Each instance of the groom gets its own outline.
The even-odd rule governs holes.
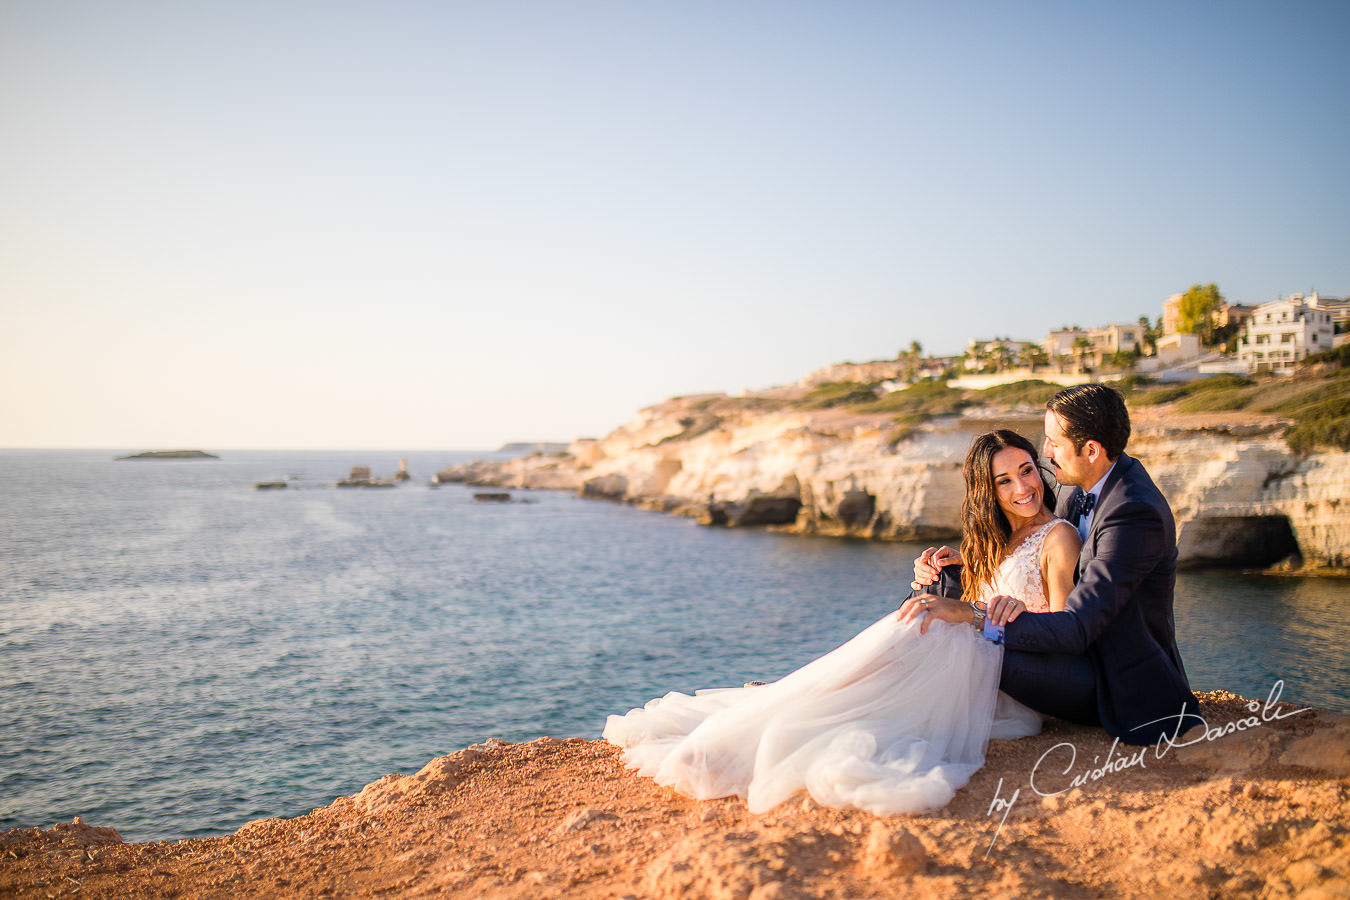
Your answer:
[[[1062,486],[1055,514],[1076,525],[1083,540],[1074,587],[1061,612],[1023,613],[1005,624],[1005,650],[1000,688],[1018,701],[1041,712],[1078,723],[1098,725],[1127,744],[1150,744],[1167,735],[1182,731],[1199,722],[1199,704],[1190,688],[1175,639],[1173,596],[1177,558],[1174,520],[1168,505],[1143,466],[1123,452],[1131,430],[1124,400],[1116,390],[1100,384],[1083,384],[1060,391],[1046,404],[1044,453]],[[933,592],[946,597],[960,597],[959,554],[947,548],[926,551],[914,564],[917,583],[939,582]],[[952,604],[933,603],[924,607],[935,616],[953,621],[969,621],[969,615]],[[1002,623],[1014,605],[1012,598],[998,597],[987,604],[990,621]]]

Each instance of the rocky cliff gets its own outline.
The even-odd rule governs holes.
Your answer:
[[[974,434],[996,427],[1011,427],[1040,443],[1042,424],[1040,407],[975,408],[917,424],[901,424],[890,413],[854,414],[836,408],[806,409],[800,401],[806,389],[799,386],[745,397],[710,395],[675,398],[645,409],[604,439],[576,441],[564,453],[454,467],[441,473],[440,479],[514,487],[561,489],[697,517],[710,524],[780,526],[797,532],[901,540],[949,540],[957,537],[963,485],[959,467]],[[1281,439],[1287,421],[1244,413],[1181,415],[1163,406],[1132,410],[1136,432],[1128,450],[1142,460],[1174,507],[1182,564],[1299,568],[1345,568],[1350,566],[1350,498],[1350,453],[1294,454]]]
[[[711,900],[808,900],[812,898],[1095,897],[1345,897],[1350,888],[1350,724],[1344,717],[1215,692],[1200,697],[1206,730],[1195,729],[1176,747],[1119,748],[1100,730],[1052,721],[1040,735],[1016,741],[990,741],[986,764],[942,811],[879,818],[856,810],[823,808],[802,794],[761,815],[750,814],[740,799],[692,801],[624,769],[615,747],[578,738],[511,744],[493,740],[431,761],[415,774],[386,776],[356,794],[297,818],[258,820],[225,837],[128,845],[112,828],[73,823],[0,832],[0,897],[402,898],[707,898]]]
[[[1283,423],[1238,425],[1188,424],[1182,421],[1175,424],[1146,426],[1130,448],[1146,465],[1171,504],[1177,520],[1181,561],[1193,564],[1245,564],[1263,566],[1283,562],[1286,567],[1350,568],[1350,452],[1321,452],[1308,455],[1293,454],[1281,438]]]

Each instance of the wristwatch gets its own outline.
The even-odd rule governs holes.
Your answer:
[[[973,626],[977,632],[983,632],[985,622],[987,607],[985,603],[981,601],[969,601],[968,604],[974,613],[974,619]]]

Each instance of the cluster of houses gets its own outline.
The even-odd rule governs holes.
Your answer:
[[[1182,294],[1173,295],[1164,304],[1157,328],[1144,317],[1134,324],[1112,324],[1090,330],[1077,327],[1052,330],[1040,342],[1002,338],[972,340],[963,355],[950,357],[923,356],[917,341],[894,360],[836,364],[811,373],[798,383],[809,388],[830,382],[852,381],[877,385],[883,390],[895,390],[919,380],[957,376],[950,381],[953,386],[980,389],[1031,377],[1068,385],[1135,372],[1173,381],[1220,373],[1248,374],[1258,372],[1293,373],[1300,359],[1350,343],[1350,299],[1325,298],[1314,292],[1308,295],[1297,294],[1259,305],[1223,304],[1211,313],[1204,333],[1227,336],[1218,346],[1205,346],[1199,334],[1182,331]]]
[[[1146,318],[1132,324],[1111,324],[1096,329],[1066,328],[1051,331],[1040,342],[1000,339],[971,341],[964,356],[953,360],[963,372],[960,381],[972,387],[1033,375],[1059,381],[1089,379],[1104,368],[1128,369],[1145,374],[1186,373],[1201,375],[1229,372],[1245,374],[1257,372],[1291,373],[1303,358],[1350,342],[1350,299],[1323,298],[1315,292],[1307,296],[1299,294],[1260,305],[1225,304],[1211,314],[1210,332],[1236,335],[1230,349],[1204,346],[1198,334],[1180,331],[1182,294],[1173,295],[1164,303],[1160,334],[1152,332]]]

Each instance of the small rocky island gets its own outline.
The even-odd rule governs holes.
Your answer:
[[[219,459],[219,456],[199,450],[170,450],[168,451],[149,451],[115,458],[118,460],[139,459]]]

